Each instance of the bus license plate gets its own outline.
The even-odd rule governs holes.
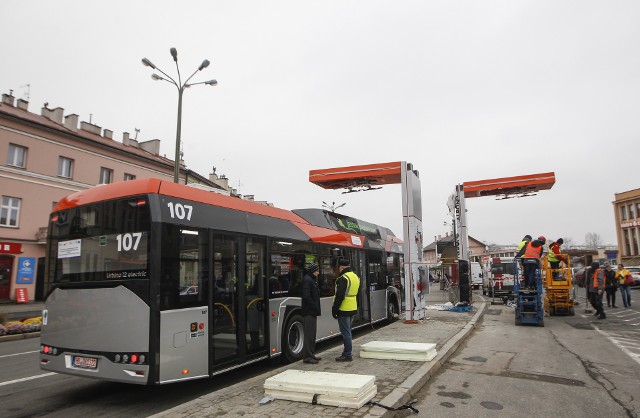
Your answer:
[[[89,369],[93,369],[97,368],[97,359],[95,358],[91,358],[75,356],[73,360],[73,363],[74,367],[84,368]]]

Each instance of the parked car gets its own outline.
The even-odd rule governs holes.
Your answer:
[[[634,281],[633,287],[640,286],[640,266],[634,266],[630,267],[626,267],[626,268],[631,274]]]

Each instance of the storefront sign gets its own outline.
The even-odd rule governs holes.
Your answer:
[[[34,281],[35,273],[34,275],[36,264],[36,259],[31,257],[19,257],[18,262],[18,270],[16,280],[16,284],[32,284]]]
[[[16,254],[20,254],[22,252],[20,243],[14,243],[0,242],[0,253]]]

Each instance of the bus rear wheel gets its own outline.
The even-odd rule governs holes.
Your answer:
[[[304,343],[304,336],[303,317],[298,314],[294,314],[288,320],[282,336],[282,347],[283,353],[282,360],[285,362],[294,362],[302,358],[302,351]]]
[[[399,317],[399,311],[397,305],[395,301],[391,299],[390,298],[388,302],[387,313],[387,320],[390,324],[392,322]]]

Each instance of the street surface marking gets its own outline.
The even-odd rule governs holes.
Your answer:
[[[0,355],[0,358],[2,358],[14,356],[26,354],[35,353],[39,352],[39,350],[35,350],[33,351],[24,352],[20,353],[17,353],[5,355]]]
[[[49,372],[51,373],[48,373],[37,375],[27,377],[13,380],[4,382],[0,382],[0,386],[3,386],[22,382],[39,378],[46,377],[58,374],[54,372]]]
[[[625,345],[621,344],[619,344],[617,340],[613,338],[605,332],[600,329],[596,326],[594,326],[595,330],[599,332],[599,333],[603,335],[611,342],[620,349],[631,358],[639,364],[640,364],[640,355],[639,355],[628,349]]]

